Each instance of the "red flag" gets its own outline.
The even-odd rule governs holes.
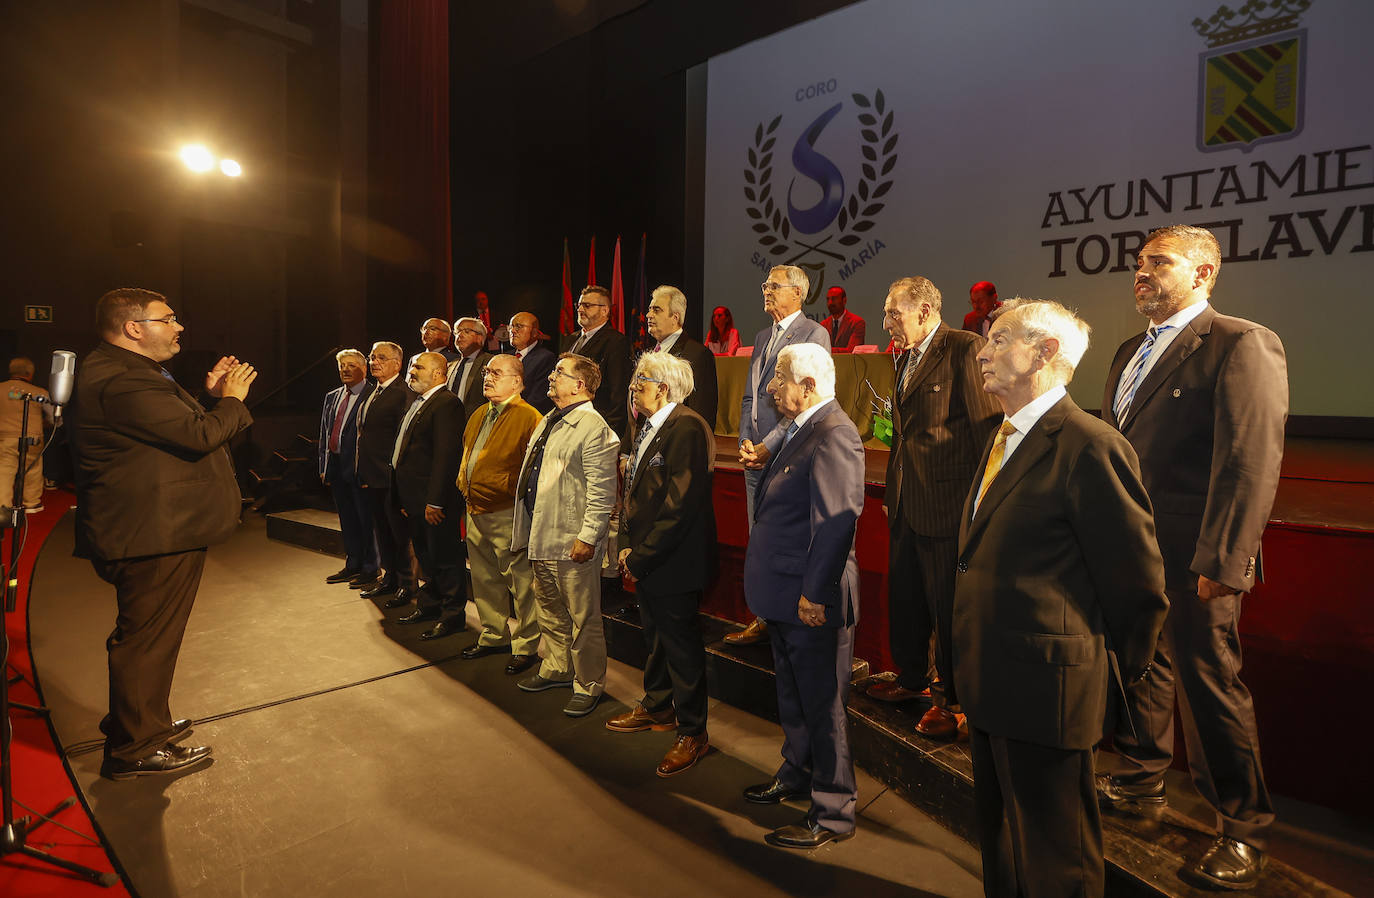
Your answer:
[[[573,296],[571,288],[571,272],[568,242],[565,237],[563,259],[562,284],[562,303],[560,315],[560,333],[565,334],[571,333],[577,329],[577,321],[575,313]]]
[[[589,264],[587,282],[588,287],[597,283],[595,271],[596,267],[595,262],[595,237],[593,236],[590,243]]]
[[[613,260],[613,268],[611,288],[610,309],[611,321],[619,331],[623,333],[625,329],[624,306],[624,293],[621,272],[621,238],[617,236]]]
[[[646,279],[645,263],[647,242],[647,232],[642,235],[634,298],[635,311],[634,316],[635,346],[642,349],[647,341],[645,317],[647,312],[648,298]]]

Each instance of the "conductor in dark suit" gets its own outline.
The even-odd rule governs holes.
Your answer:
[[[540,328],[537,316],[528,312],[518,312],[510,320],[508,329],[512,354],[520,356],[525,374],[522,398],[542,414],[546,415],[553,410],[553,402],[547,394],[547,378],[556,366],[557,358],[554,353],[539,343]]]
[[[694,387],[689,363],[661,351],[641,355],[631,385],[637,412],[645,417],[625,463],[624,511],[621,517],[619,567],[625,578],[635,583],[648,655],[644,668],[644,696],[631,710],[606,722],[613,732],[677,729],[677,739],[655,770],[659,776],[671,776],[689,769],[708,751],[705,652],[696,614],[709,576],[709,550],[714,541],[714,518],[711,503],[711,463],[714,454],[710,426],[683,402]]]
[[[395,608],[407,604],[416,596],[416,581],[408,527],[392,494],[391,458],[402,419],[415,397],[402,374],[403,352],[398,343],[378,342],[373,345],[368,358],[370,372],[376,382],[376,388],[365,401],[359,413],[357,451],[357,481],[366,497],[371,514],[380,563],[385,573],[380,583],[362,592],[362,597],[371,598],[391,595],[384,607]]]
[[[1131,723],[1121,720],[1114,739],[1122,764],[1116,775],[1099,779],[1103,802],[1125,812],[1156,816],[1165,806],[1163,775],[1172,761],[1175,689],[1185,697],[1181,708],[1190,769],[1199,792],[1216,810],[1219,834],[1212,848],[1184,874],[1208,887],[1237,888],[1254,884],[1262,869],[1274,812],[1261,769],[1256,721],[1250,693],[1238,676],[1241,662],[1237,624],[1244,594],[1253,588],[1260,570],[1260,538],[1272,508],[1280,472],[1288,398],[1285,352],[1277,335],[1255,322],[1219,314],[1208,302],[1221,264],[1220,248],[1211,231],[1175,225],[1152,232],[1140,254],[1134,283],[1136,307],[1152,323],[1148,331],[1123,343],[1110,369],[1103,402],[1104,418],[1118,427],[1140,455],[1144,481],[1151,497],[1168,578],[1170,613],[1150,677],[1131,689]]]
[[[179,649],[204,566],[207,546],[227,539],[237,526],[242,502],[226,443],[253,422],[243,402],[257,374],[253,367],[231,356],[220,359],[205,378],[206,407],[181,388],[161,365],[177,354],[184,329],[162,294],[124,287],[101,297],[96,314],[102,342],[82,361],[68,415],[76,475],[76,556],[90,559],[98,576],[115,587],[118,617],[107,643],[109,662],[109,713],[100,724],[106,738],[101,774],[112,779],[167,773],[206,759],[211,749],[172,744],[189,730],[190,720],[173,720],[168,704]]]
[[[979,357],[986,387],[1007,415],[987,450],[961,515],[952,637],[955,688],[968,716],[985,893],[989,896],[1102,896],[1104,885],[1101,823],[1094,788],[1093,748],[1100,738],[1109,695],[1121,695],[1110,679],[1113,666],[1129,681],[1146,671],[1167,608],[1161,562],[1148,501],[1132,448],[1113,428],[1078,408],[1064,390],[1088,345],[1088,326],[1056,302],[1032,301],[1013,305],[997,318]]]
[[[461,401],[446,388],[446,363],[437,352],[422,352],[412,358],[407,377],[408,386],[417,396],[401,423],[392,457],[395,498],[408,522],[412,545],[428,580],[417,597],[417,609],[397,622],[404,624],[435,622],[420,637],[428,641],[465,630],[465,547],[458,528],[465,506],[456,484],[461,455],[465,416]]]
[[[687,314],[687,301],[683,292],[675,287],[665,285],[654,289],[645,316],[647,331],[657,341],[652,351],[665,351],[688,362],[693,374],[693,388],[683,402],[707,422],[713,434],[717,415],[718,383],[714,356],[703,344],[687,335],[683,329]]]
[[[593,399],[594,406],[619,439],[627,435],[629,418],[627,396],[632,351],[627,337],[610,324],[610,293],[605,287],[590,285],[582,290],[576,308],[580,331],[562,337],[561,352],[573,352],[595,361],[602,372],[602,380]]]
[[[1000,422],[1001,412],[994,398],[985,391],[976,356],[986,341],[980,336],[949,328],[941,321],[942,293],[925,277],[907,277],[892,283],[885,301],[884,316],[888,329],[908,347],[893,390],[893,439],[887,470],[887,511],[891,537],[889,584],[889,638],[899,677],[893,683],[870,688],[870,695],[890,702],[914,697],[927,685],[929,637],[934,630],[939,684],[930,684],[933,704],[917,724],[917,731],[931,738],[950,739],[957,735],[957,697],[952,694],[949,649],[960,511],[970,488],[982,450]]]
[[[378,555],[373,532],[372,511],[357,478],[359,412],[375,389],[375,385],[367,380],[367,360],[357,349],[345,349],[336,354],[341,385],[326,395],[321,414],[318,449],[320,481],[329,486],[335,503],[346,554],[344,568],[325,578],[328,583],[347,582],[360,589],[369,589],[378,579]]]
[[[853,540],[864,500],[864,449],[854,424],[834,400],[834,363],[827,349],[810,343],[783,348],[768,387],[780,414],[791,420],[782,444],[765,465],[758,489],[755,521],[746,552],[744,586],[750,610],[766,621],[773,652],[780,722],[784,731],[783,762],[772,781],[745,789],[745,799],[762,805],[809,795],[812,804],[804,821],[769,832],[767,842],[784,847],[809,848],[853,836],[858,792],[847,737],[846,694],[851,675],[854,627],[858,618],[858,574]]]

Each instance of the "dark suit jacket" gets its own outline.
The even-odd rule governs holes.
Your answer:
[[[471,370],[466,391],[459,392],[456,370],[461,363],[461,358],[450,363],[449,368],[450,373],[454,375],[455,380],[451,391],[458,395],[464,406],[466,419],[470,419],[477,409],[485,405],[487,401],[483,391],[484,386],[481,371],[488,360],[492,357],[491,353],[479,350],[469,364]]]
[[[542,414],[547,415],[553,408],[553,402],[548,395],[548,377],[556,365],[557,357],[553,352],[541,345],[535,345],[523,360],[524,370],[524,388],[522,392],[522,398]],[[512,350],[512,354],[519,354]]]
[[[975,311],[971,311],[964,316],[962,330],[983,336],[983,327],[986,316],[981,316]],[[993,307],[993,311],[1001,307],[1002,303],[998,301]]]
[[[680,402],[668,415],[662,426],[650,436],[632,482],[625,486],[619,545],[633,549],[627,563],[631,573],[649,590],[674,593],[701,590],[707,585],[709,552],[715,538],[714,515],[712,506],[711,461],[715,451],[709,425],[695,412]]]
[[[423,402],[413,419],[409,430],[398,434],[402,447],[393,475],[399,503],[409,517],[423,516],[426,504],[442,507],[446,516],[461,514],[463,500],[455,485],[462,452],[462,438],[465,420],[461,401],[444,387]]]
[[[761,474],[755,498],[755,523],[747,545],[744,576],[746,599],[751,612],[763,618],[798,623],[797,606],[800,596],[826,606],[826,626],[836,627],[855,624],[858,618],[858,573],[854,550],[856,526],[864,504],[864,452],[856,427],[834,400],[819,409],[771,458]]]
[[[798,316],[787,329],[771,354],[766,351],[773,332],[772,324],[756,334],[750,365],[750,376],[743,393],[739,429],[739,441],[748,439],[756,443],[763,441],[777,426],[779,418],[773,398],[765,389],[772,378],[780,350],[795,343],[812,342],[830,349],[829,334],[819,323],[806,318],[804,314]],[[769,445],[770,451],[775,451],[777,446]]]
[[[983,390],[983,380],[976,357],[986,341],[981,337],[940,324],[915,370],[909,390],[900,389],[910,354],[905,354],[894,384],[893,417],[893,440],[887,467],[887,506],[890,526],[895,526],[899,507],[909,529],[923,536],[953,538],[958,532],[959,514],[975,476],[979,455],[1004,417],[995,399]]]
[[[1132,448],[1114,429],[1080,409],[1066,395],[1039,419],[993,481],[971,521],[970,513],[988,453],[986,449],[961,516],[958,571],[951,638],[956,691],[971,724],[990,734],[1062,749],[1090,749],[1102,736],[1109,683],[1108,646],[1116,651],[1122,674],[1129,682],[1146,670],[1167,610],[1163,571],[1149,504]]]
[[[356,467],[358,483],[368,488],[387,489],[391,487],[391,459],[399,426],[415,395],[408,387],[404,374],[398,374],[386,388],[378,387],[363,406],[358,424],[357,457]]]
[[[829,316],[820,323],[830,335],[832,349],[852,351],[855,346],[865,344],[866,323],[863,318],[845,309],[839,316]]]
[[[1279,477],[1288,404],[1285,350],[1275,333],[1251,321],[1218,314],[1210,306],[1180,331],[1139,386],[1121,429],[1140,457],[1143,479],[1151,498],[1171,588],[1195,590],[1199,573],[1242,592],[1253,588],[1259,568],[1260,537],[1271,512]],[[1140,334],[1121,345],[1110,368],[1103,407],[1105,419],[1114,424],[1111,409],[1120,377],[1145,336]]]
[[[614,329],[608,321],[580,350],[579,354],[595,361],[601,368],[601,382],[593,398],[593,405],[620,439],[628,431],[628,393],[631,349],[627,336]],[[561,352],[571,351],[581,331],[563,336]]]
[[[67,414],[70,444],[74,457],[77,495],[76,556],[106,561],[199,549],[228,538],[240,520],[241,498],[226,442],[253,422],[244,404],[235,398],[212,401],[209,410],[162,373],[161,365],[141,355],[103,342],[82,361]]]
[[[714,355],[707,350],[704,345],[682,332],[670,348],[669,353],[688,362],[692,366],[694,381],[694,391],[685,399],[685,404],[704,419],[713,433],[715,428],[718,402],[718,382]]]
[[[373,381],[366,380],[346,416],[340,432],[339,454],[342,467],[339,473],[343,481],[349,483],[356,482],[358,419],[361,410],[377,387]],[[322,478],[326,477],[328,469],[328,444],[339,403],[345,399],[347,387],[340,385],[326,395],[322,408],[318,447],[318,472]]]

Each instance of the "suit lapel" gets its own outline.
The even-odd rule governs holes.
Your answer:
[[[1017,447],[1011,458],[1007,460],[990,485],[970,522],[968,514],[972,506],[972,498],[981,484],[993,440],[984,451],[981,467],[976,472],[961,524],[960,548],[975,538],[1004,499],[1009,495],[1016,485],[1054,445],[1054,441],[1072,404],[1066,395],[1042,415]]]
[[[1120,428],[1124,431],[1147,401],[1185,360],[1203,344],[1203,338],[1209,331],[1216,312],[1209,308],[1200,314],[1182,328],[1140,384]]]
[[[946,349],[945,343],[947,327],[942,323],[937,326],[936,331],[926,352],[922,354],[909,383],[901,392],[901,399],[905,400],[928,375]],[[911,355],[908,355],[908,364],[910,364]]]
[[[683,405],[679,402],[651,436],[648,445],[644,450],[641,461],[635,465],[635,476],[633,481],[627,485],[626,492],[632,494],[635,488],[641,481],[650,461],[658,450],[667,430],[679,415]]]
[[[759,504],[774,473],[797,451],[797,447],[811,435],[817,424],[833,412],[836,407],[835,401],[832,400],[826,407],[819,410],[802,425],[790,440],[786,440],[764,471],[756,491],[756,500],[755,504],[756,518]]]

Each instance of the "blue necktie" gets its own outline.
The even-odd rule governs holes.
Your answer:
[[[787,445],[799,429],[799,427],[794,420],[787,429],[783,443],[783,448]]]
[[[1119,424],[1123,422],[1142,380],[1146,365],[1151,355],[1159,334],[1171,327],[1167,325],[1149,328],[1146,337],[1141,346],[1130,370],[1122,382],[1122,387],[1118,394],[1116,403],[1113,410]]]

